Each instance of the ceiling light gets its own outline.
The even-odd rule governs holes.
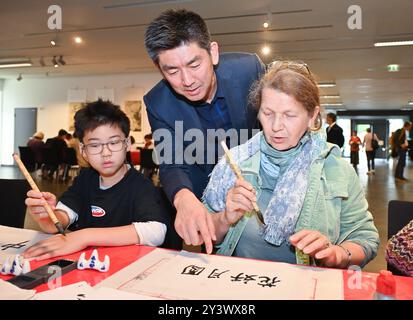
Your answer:
[[[57,60],[56,61],[56,56],[53,56],[52,63],[56,69],[58,66],[59,66]]]
[[[65,65],[66,63],[63,59],[62,55],[61,54],[58,60],[58,61],[61,65]]]
[[[22,74],[20,73],[16,80],[19,81],[20,81],[24,78],[22,78]]]
[[[409,101],[408,103],[409,105],[413,105],[413,101]]]
[[[83,42],[81,41],[83,41],[81,37],[77,36],[74,38],[75,43],[79,44]]]
[[[271,12],[268,12],[267,15],[267,17],[264,23],[263,24],[263,28],[267,29],[270,25],[272,21],[272,16]]]
[[[321,106],[341,106],[344,104],[340,102],[338,103],[322,103]]]
[[[378,42],[373,45],[376,47],[383,47],[396,46],[413,45],[413,40],[408,40],[410,41],[394,41],[382,42]]]
[[[10,68],[21,67],[25,67],[32,66],[32,61],[28,59],[23,59],[25,60],[20,59],[16,60],[18,59],[10,60],[12,59],[4,59],[0,60],[0,68]]]
[[[261,51],[264,55],[268,55],[271,51],[270,47],[269,47],[266,45],[264,45],[261,50]]]
[[[58,42],[58,34],[55,34],[50,41],[50,45],[53,47],[57,46]]]
[[[399,65],[397,64],[391,64],[387,65],[387,71],[390,72],[398,72],[399,70]]]
[[[321,95],[320,98],[333,99],[338,99],[341,97],[338,95]]]
[[[334,87],[337,85],[333,82],[329,83],[318,83],[318,87],[323,88],[327,88]]]

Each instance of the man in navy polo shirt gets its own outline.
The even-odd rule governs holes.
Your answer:
[[[172,138],[171,150],[172,158],[160,164],[160,179],[166,194],[177,210],[175,229],[188,245],[199,245],[204,243],[208,253],[212,252],[212,242],[215,238],[215,230],[210,217],[205,208],[199,200],[208,182],[208,176],[216,163],[216,155],[213,164],[207,160],[207,150],[214,150],[217,155],[219,139],[207,139],[207,130],[218,129],[228,130],[233,128],[241,137],[241,129],[250,131],[258,126],[256,111],[249,108],[248,95],[251,86],[263,73],[265,68],[256,54],[236,53],[219,54],[218,44],[211,41],[208,29],[203,19],[196,13],[185,10],[167,10],[149,24],[145,34],[145,45],[148,53],[164,78],[145,95],[144,99],[156,146],[160,145],[161,141],[157,139],[157,130],[169,132]],[[198,148],[194,150],[193,157],[183,156],[186,149],[192,142],[183,138],[192,128],[202,133],[204,145],[201,156]]]

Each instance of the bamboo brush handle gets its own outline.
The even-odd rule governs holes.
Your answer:
[[[17,154],[13,154],[13,157],[17,164],[20,170],[30,185],[33,190],[40,192],[39,188],[38,187],[22,162],[20,158]],[[54,224],[60,223],[49,204],[49,203],[46,202],[43,206]]]
[[[224,141],[221,141],[221,145],[223,149],[228,160],[229,164],[231,168],[234,172],[236,174],[237,178],[242,180],[245,181],[244,177],[243,177],[239,168],[236,164],[232,157],[232,156]],[[253,207],[256,212],[260,212],[260,210],[256,202],[254,201],[252,201],[252,203]]]

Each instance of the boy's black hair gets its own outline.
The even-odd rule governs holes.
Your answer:
[[[75,121],[75,133],[79,140],[83,142],[85,131],[93,130],[100,126],[108,124],[112,126],[118,126],[127,137],[129,136],[130,128],[130,121],[126,114],[121,110],[119,106],[113,104],[109,101],[104,101],[100,99],[96,101],[89,103],[83,108],[76,112],[74,117]]]
[[[202,48],[210,52],[210,47],[211,41],[209,31],[205,22],[197,13],[183,9],[177,10],[170,9],[164,12],[150,23],[145,32],[145,47],[151,59],[158,65],[159,59],[159,55],[162,51],[176,48],[184,44],[188,44],[193,42],[198,44],[200,48]]]

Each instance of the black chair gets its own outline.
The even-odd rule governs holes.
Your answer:
[[[32,172],[36,170],[36,165],[35,156],[33,151],[30,147],[26,146],[19,146],[18,149],[19,147],[20,158],[23,163],[28,171],[31,172]]]
[[[57,170],[60,163],[59,155],[54,148],[53,148],[49,146],[45,146],[42,150],[42,154],[44,166],[44,178],[48,174],[50,178],[54,176],[53,175]]]
[[[76,150],[73,148],[66,148],[64,152],[63,165],[63,171],[62,180],[66,181],[68,178],[69,171],[73,168],[75,168],[78,172],[79,168],[77,160]]]
[[[129,151],[127,151],[126,156],[126,160],[130,165],[132,163],[131,156],[131,152]]]
[[[388,226],[387,233],[388,231],[387,239],[389,239],[399,231],[410,222],[413,218],[413,202],[405,201],[391,200],[388,205]],[[392,265],[387,264],[387,269],[397,275],[404,275],[396,269],[391,266]]]
[[[25,200],[27,192],[31,189],[30,186],[26,180],[18,179],[14,180],[8,179],[0,179],[0,201],[2,208],[0,211],[0,225],[19,228],[23,228],[25,219],[26,209]]]
[[[174,225],[176,214],[176,210],[170,202],[162,188],[156,186],[156,189],[160,196],[165,213],[168,215],[169,219],[167,226],[167,230],[164,243],[160,246],[163,248],[173,249],[178,250],[182,250],[183,246],[183,241],[176,231]]]
[[[153,161],[153,149],[140,149],[140,169],[139,171],[146,177],[152,178],[150,177],[157,172],[159,166]]]

